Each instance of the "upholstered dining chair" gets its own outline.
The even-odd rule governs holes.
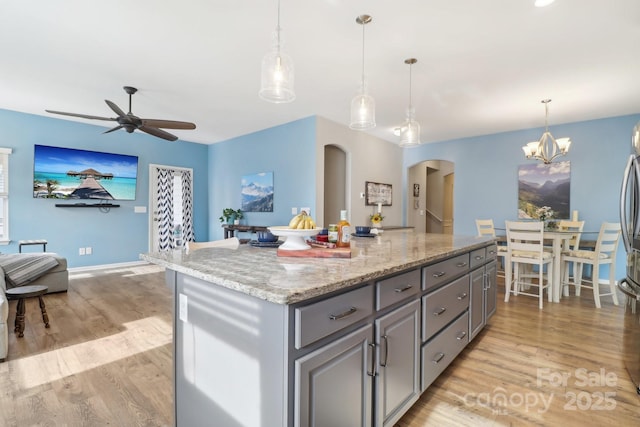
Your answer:
[[[475,220],[478,236],[481,237],[496,237],[496,235],[493,220],[491,219],[477,219]],[[498,271],[497,275],[500,277],[505,278],[505,273],[504,266],[506,261],[507,251],[507,246],[498,244],[497,247],[497,257],[501,258],[501,263],[499,264],[504,267]]]
[[[512,291],[514,295],[520,294],[537,297],[539,301],[539,308],[543,309],[543,298],[544,290],[547,289],[549,303],[552,301],[552,286],[553,254],[544,250],[544,223],[540,221],[506,221],[507,244],[508,252],[507,258],[513,265],[513,290],[510,281],[505,282],[505,302],[508,302]],[[537,266],[539,271],[527,273],[523,271],[526,266]],[[533,281],[524,282],[524,279],[537,278],[537,282]],[[539,291],[535,294],[528,290],[534,287]]]
[[[570,281],[568,274],[568,269],[565,265],[565,271],[563,277],[563,286],[573,285],[576,291],[576,295],[580,295],[581,288],[588,288],[593,290],[594,301],[597,308],[601,308],[601,304],[600,297],[611,295],[615,306],[619,304],[616,292],[615,273],[616,256],[618,244],[621,233],[620,223],[612,223],[604,222],[601,226],[595,248],[595,250],[581,250],[579,249],[563,252],[562,257],[563,264],[573,262],[574,266],[581,265],[574,270],[574,280]],[[600,293],[600,281],[599,274],[601,265],[609,265],[609,285],[610,291],[606,293]],[[583,264],[588,264],[592,266],[592,277],[589,279],[582,278]],[[586,286],[584,282],[590,283]]]

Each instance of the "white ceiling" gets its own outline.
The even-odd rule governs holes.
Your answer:
[[[213,143],[316,114],[348,126],[350,101],[357,91],[361,74],[362,27],[354,21],[359,14],[370,14],[374,21],[365,28],[365,73],[377,107],[377,127],[369,133],[396,143],[392,130],[402,123],[409,100],[409,67],[403,61],[412,56],[419,60],[413,67],[413,102],[425,142],[544,126],[544,108],[540,100],[551,97],[549,125],[564,123],[640,112],[640,0],[558,0],[547,8],[535,8],[532,0],[281,0],[281,23],[285,39],[284,50],[292,57],[296,68],[296,100],[290,104],[271,104],[258,99],[261,59],[269,49],[277,19],[277,0],[126,0],[92,1],[83,0],[17,1],[1,0],[0,5],[0,108],[66,119],[44,112],[49,109],[109,117],[115,116],[103,101],[109,99],[128,111],[127,96],[121,86],[130,85],[140,89],[133,99],[133,113],[141,117],[195,122],[198,129],[171,131],[185,141]],[[111,122],[77,120],[110,127]]]

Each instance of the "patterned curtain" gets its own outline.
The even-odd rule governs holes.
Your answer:
[[[193,228],[193,206],[192,183],[192,175],[190,170],[183,170],[165,169],[157,167],[156,169],[158,177],[157,196],[158,205],[159,247],[160,252],[176,248],[176,242],[174,239],[174,224],[175,220],[173,199],[174,183],[174,177],[180,174],[182,185],[182,215],[183,219],[181,244],[196,240],[195,239]]]
[[[159,251],[166,251],[174,248],[173,235],[173,224],[174,220],[173,211],[173,171],[168,169],[156,168],[158,180],[157,188],[157,192],[158,214],[157,212],[159,231]]]
[[[183,212],[183,238],[185,243],[195,241],[195,238],[193,228],[193,212],[192,189],[192,180],[191,171],[185,169],[182,173],[182,178]]]

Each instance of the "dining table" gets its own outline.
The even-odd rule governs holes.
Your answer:
[[[553,259],[553,266],[551,274],[551,285],[552,301],[556,303],[560,302],[562,266],[561,259],[562,251],[564,247],[563,242],[569,241],[578,234],[582,236],[586,234],[597,234],[599,231],[589,231],[561,230],[554,228],[545,228],[543,232],[543,236],[545,240],[551,241],[551,247]],[[512,277],[512,266],[509,257],[508,250],[505,259],[505,280]],[[506,228],[495,228],[496,232],[500,231],[506,233]]]

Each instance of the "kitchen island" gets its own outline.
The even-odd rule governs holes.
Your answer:
[[[180,251],[144,254],[140,258],[167,268],[167,282],[174,292],[175,421],[178,426],[216,425],[225,426],[350,426],[393,425],[478,332],[495,309],[495,241],[488,238],[426,234],[402,230],[371,238],[353,238],[351,259],[278,257],[276,249],[242,245],[237,249],[207,248],[188,254]]]

